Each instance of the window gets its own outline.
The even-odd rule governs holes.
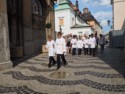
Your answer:
[[[61,18],[59,20],[59,25],[62,26],[64,25],[64,20],[65,19]]]
[[[42,10],[43,12],[41,4],[39,0],[32,0],[32,4],[33,14],[39,15],[42,16]]]

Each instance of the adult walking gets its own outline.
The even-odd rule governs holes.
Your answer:
[[[57,68],[58,70],[61,66],[63,61],[64,65],[67,65],[67,62],[64,55],[66,52],[66,44],[65,40],[62,36],[62,33],[60,32],[58,32],[57,35],[56,43],[55,44],[57,57]],[[61,63],[61,61],[62,61],[62,62]]]
[[[66,45],[67,46],[67,50],[68,54],[71,54],[71,39],[72,38],[68,37]]]
[[[98,52],[99,38],[98,36],[97,33],[95,34],[95,39],[96,39],[96,52]],[[97,32],[97,31],[96,31]]]
[[[105,41],[105,39],[101,33],[100,36],[99,40],[100,50],[101,55],[104,51]]]

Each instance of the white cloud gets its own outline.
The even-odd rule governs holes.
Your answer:
[[[101,26],[105,27],[103,26],[108,26],[107,20],[113,19],[112,18],[112,12],[107,12],[109,11],[104,12],[106,11],[100,11],[96,13],[95,12],[94,17],[100,22]]]
[[[89,2],[91,0],[82,0],[83,3]]]
[[[107,26],[108,26],[107,20],[103,19],[105,20],[102,20],[100,24],[102,25],[100,26],[104,26],[102,27]]]
[[[104,5],[110,5],[110,1],[112,0],[100,0],[101,3],[99,4]]]
[[[94,6],[95,5],[107,6],[110,5],[110,0],[95,0],[94,2]]]
[[[105,11],[107,12],[103,11],[100,11],[96,13],[95,12],[94,16],[97,20],[108,19],[112,19],[112,12]]]

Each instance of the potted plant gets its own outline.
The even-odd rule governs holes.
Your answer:
[[[46,23],[46,28],[49,29],[51,28],[51,23]]]

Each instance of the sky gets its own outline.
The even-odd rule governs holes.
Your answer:
[[[111,25],[112,23],[112,5],[110,4],[110,0],[78,0],[79,2],[79,8],[82,12],[83,8],[87,7],[92,14],[97,20],[101,25],[103,28],[103,34],[105,34],[109,32],[111,28],[111,26],[108,26],[107,20],[110,20]],[[75,3],[75,1],[77,0],[71,0],[74,5]]]

